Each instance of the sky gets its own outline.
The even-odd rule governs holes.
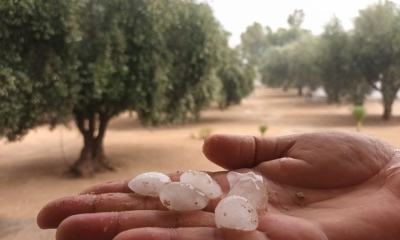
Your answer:
[[[245,31],[247,27],[255,22],[259,22],[264,26],[269,26],[274,30],[280,27],[287,27],[287,17],[296,9],[302,9],[306,16],[303,24],[303,28],[311,30],[315,34],[319,34],[323,32],[323,26],[335,15],[341,20],[344,27],[347,31],[353,27],[353,19],[358,15],[358,11],[367,7],[368,5],[379,2],[379,0],[288,0],[201,0],[209,3],[213,10],[216,17],[221,23],[227,31],[231,32],[230,45],[233,47],[240,43],[240,34]],[[394,0],[395,4],[400,4],[400,0]]]

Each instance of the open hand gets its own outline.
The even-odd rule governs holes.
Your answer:
[[[207,158],[228,170],[243,171],[250,168],[260,172],[268,182],[269,192],[269,202],[266,210],[260,214],[258,231],[246,232],[215,228],[213,211],[220,200],[211,201],[204,211],[179,212],[166,210],[158,198],[144,197],[133,193],[127,186],[127,181],[109,183],[87,189],[80,195],[55,200],[44,207],[38,215],[38,225],[42,228],[57,228],[57,240],[136,240],[198,240],[202,239],[217,240],[289,240],[296,239],[319,240],[377,240],[381,239],[400,240],[400,151],[378,139],[354,133],[342,132],[318,132],[274,138],[260,138],[248,136],[224,135],[215,135],[205,141],[203,151]],[[225,194],[230,190],[226,177],[227,172],[215,172],[210,174],[221,186]],[[178,181],[179,173],[171,174],[173,180]]]

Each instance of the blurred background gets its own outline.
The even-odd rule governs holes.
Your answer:
[[[142,172],[155,171],[166,173],[191,169],[215,171],[222,169],[207,161],[202,152],[203,140],[214,133],[225,133],[272,137],[313,131],[336,130],[356,131],[377,137],[395,146],[400,146],[400,15],[400,1],[355,0],[351,1],[308,1],[216,0],[201,1],[181,0],[0,0],[0,239],[48,240],[55,239],[55,230],[40,230],[36,225],[36,215],[45,204],[57,198],[77,194],[89,186],[109,181],[129,179]]]

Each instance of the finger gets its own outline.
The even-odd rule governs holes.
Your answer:
[[[386,188],[399,198],[400,198],[400,162],[396,162],[398,163],[395,163],[385,171],[386,179]],[[397,152],[396,160],[399,161],[400,159],[400,152]]]
[[[301,240],[305,239],[310,240],[327,240],[329,239],[322,229],[318,224],[300,217],[296,217],[280,213],[275,213],[267,214],[259,216],[259,225],[258,230],[263,232],[272,240]]]
[[[111,212],[118,212],[138,210],[168,210],[161,202],[158,198],[142,196],[138,194],[130,193],[132,194],[120,193],[110,193],[112,194],[88,195],[82,195],[69,197],[58,199],[46,205],[38,214],[37,221],[38,226],[43,229],[53,228],[57,228],[62,221],[70,216],[75,215],[88,213]],[[211,200],[204,210],[210,212],[214,210],[221,198]]]
[[[207,228],[180,228],[176,229],[160,228],[140,228],[138,229],[134,229],[123,232],[116,236],[113,240],[134,240],[138,239],[143,240],[202,240],[206,239],[209,240],[244,240],[242,239],[251,240],[268,240],[265,234],[257,231],[253,231],[249,232],[232,230],[227,229]]]
[[[297,141],[289,151],[279,159],[264,162],[258,166],[258,170],[272,180],[299,187],[324,189],[341,188],[355,185],[365,181],[378,174],[387,163],[389,157],[394,154],[393,148],[387,144],[376,139],[363,135],[346,132],[332,131],[324,132],[304,134],[301,135],[301,140]]]
[[[287,153],[296,141],[299,135],[293,135],[275,138],[262,138],[250,136],[230,135],[214,135],[204,141],[203,152],[208,159],[218,165],[226,169],[252,168],[262,162],[280,158],[287,155]]]
[[[132,229],[150,227],[166,228],[197,227],[215,227],[214,214],[200,211],[181,212],[173,211],[131,211],[129,212],[121,212],[86,214],[72,216],[64,220],[58,227],[56,237],[57,240],[68,240],[72,239],[77,240],[86,240],[90,239],[103,240],[110,240],[120,233]]]
[[[65,219],[70,216],[79,214],[101,212],[125,211],[136,210],[168,210],[162,204],[158,198],[146,197],[136,194],[110,193],[112,194],[90,195],[82,195],[58,199],[46,205],[38,214],[37,221],[38,226],[43,229],[52,228],[57,228],[60,223]]]
[[[98,185],[90,187],[81,192],[80,195],[89,194],[95,194],[114,193],[133,193],[133,192],[128,186],[128,182],[131,180],[127,180],[123,181],[116,181]]]

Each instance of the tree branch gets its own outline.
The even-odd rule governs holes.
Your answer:
[[[106,114],[103,113],[99,113],[99,123],[100,121],[98,132],[96,139],[96,141],[101,141],[104,137],[110,117]]]
[[[383,92],[382,91],[382,89],[377,87],[373,82],[372,80],[367,79],[367,81],[370,85],[370,86],[376,90]]]
[[[85,129],[84,122],[85,119],[82,113],[81,113],[74,111],[75,121],[78,128],[80,132],[84,135],[85,135],[89,132],[87,131],[89,130]]]
[[[90,136],[90,137],[94,137],[93,136],[96,126],[96,114],[92,111],[90,111],[88,118],[89,124],[89,128],[87,132]]]

